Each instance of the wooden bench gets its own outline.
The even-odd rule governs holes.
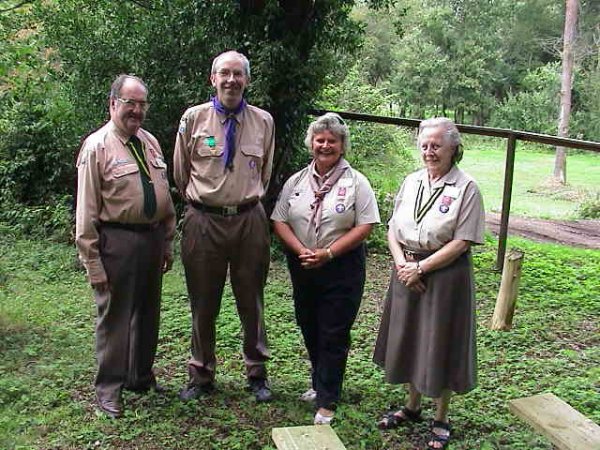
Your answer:
[[[330,425],[314,425],[310,426],[285,427],[277,428],[273,428],[272,433],[273,440],[278,450],[345,450],[345,447]]]
[[[513,400],[509,402],[509,407],[512,412],[531,425],[535,429],[546,437],[560,450],[600,450],[600,426],[580,413],[565,402],[553,394],[547,393]]]

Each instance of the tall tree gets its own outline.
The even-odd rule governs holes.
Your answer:
[[[560,109],[558,123],[558,137],[568,137],[569,126],[569,122],[571,111],[571,95],[573,83],[574,48],[576,36],[578,9],[579,11],[579,0],[566,0],[565,20],[562,59],[562,69],[560,99]],[[566,184],[566,151],[564,147],[558,146],[556,149],[554,171],[554,178],[562,184]]]
[[[49,46],[57,50],[57,61],[62,69],[62,81],[71,87],[74,100],[89,128],[103,120],[106,89],[113,77],[120,72],[136,73],[149,83],[153,106],[148,116],[148,127],[157,135],[168,155],[172,147],[179,117],[187,106],[208,100],[211,90],[208,79],[212,57],[224,50],[235,49],[248,55],[252,66],[252,82],[248,93],[250,101],[270,111],[276,120],[277,146],[274,175],[269,196],[274,198],[283,180],[304,152],[296,152],[301,146],[307,119],[307,112],[339,55],[350,51],[359,43],[360,29],[349,17],[354,0],[331,0],[315,2],[311,0],[225,0],[217,2],[202,0],[133,0],[124,2],[112,0],[63,0],[38,3],[38,12]]]

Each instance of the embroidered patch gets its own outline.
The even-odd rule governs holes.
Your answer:
[[[251,169],[256,169],[257,165],[256,161],[253,159],[251,159],[248,164]]]
[[[187,120],[185,119],[181,119],[180,122],[178,132],[181,134],[185,133],[187,126]]]
[[[339,197],[345,197],[346,195],[346,187],[339,187],[337,195]]]
[[[206,145],[210,147],[210,148],[214,148],[216,145],[216,141],[214,136],[209,136],[204,139],[205,146]]]
[[[119,166],[129,164],[133,162],[133,160],[125,158],[126,159],[117,159],[114,161],[112,165],[116,167]]]
[[[335,206],[336,213],[343,213],[346,209],[345,205],[341,203],[340,203]]]
[[[442,196],[441,202],[443,205],[450,206],[454,200],[452,197],[444,195],[445,196]]]
[[[449,211],[449,206],[444,204],[442,204],[441,206],[440,204],[439,210],[440,212],[445,214],[446,213]]]

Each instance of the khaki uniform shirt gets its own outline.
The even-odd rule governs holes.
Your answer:
[[[82,145],[77,161],[78,179],[76,218],[76,243],[80,258],[86,268],[90,283],[106,282],[106,274],[99,255],[99,239],[98,226],[100,221],[136,224],[164,222],[166,229],[166,252],[171,253],[176,224],[174,207],[170,196],[166,165],[158,141],[146,130],[140,129],[136,134],[142,143],[146,160],[155,191],[157,208],[154,217],[148,219],[144,213],[144,193],[138,165],[126,144],[130,136],[123,136],[115,125],[110,121],[101,128],[89,136]]]
[[[478,187],[472,178],[454,165],[447,174],[430,186],[427,170],[423,169],[407,176],[396,197],[393,215],[389,222],[389,227],[394,231],[396,238],[405,249],[415,251],[435,251],[452,240],[464,240],[479,244],[483,243],[485,220],[482,198]]]
[[[174,178],[179,191],[186,200],[205,204],[211,206],[234,206],[260,199],[266,191],[271,174],[274,150],[274,124],[270,113],[248,104],[243,112],[237,115],[235,154],[233,162],[233,171],[226,169],[223,157],[225,141],[225,116],[216,112],[211,102],[189,108],[185,113],[181,120],[174,151]]]
[[[289,177],[283,188],[271,217],[274,221],[287,223],[304,246],[308,248],[326,248],[357,225],[381,223],[375,195],[366,177],[361,173],[351,168],[344,173],[332,188],[330,192],[325,195],[322,206],[322,216],[319,233],[315,235],[314,226],[309,224],[312,213],[311,205],[315,199],[314,193],[309,182],[309,176],[319,176],[315,171],[311,174],[308,167]]]

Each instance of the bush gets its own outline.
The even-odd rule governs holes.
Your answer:
[[[492,126],[556,135],[557,129],[557,123],[559,104],[558,96],[560,84],[558,63],[552,63],[538,68],[528,73],[523,79],[523,90],[515,94],[509,93],[508,97],[495,108],[490,121]]]
[[[0,201],[0,229],[4,233],[10,233],[14,235],[47,239],[58,242],[73,242],[73,198],[70,194],[52,198],[44,205],[25,205],[15,201],[9,197],[3,197]]]
[[[585,198],[580,204],[577,211],[580,218],[585,219],[600,219],[600,192],[596,192],[594,193],[588,193]]]

